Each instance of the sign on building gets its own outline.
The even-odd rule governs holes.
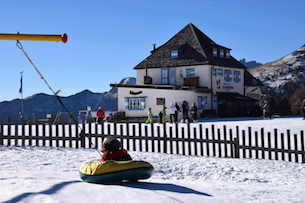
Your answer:
[[[156,105],[165,105],[165,98],[156,98]]]

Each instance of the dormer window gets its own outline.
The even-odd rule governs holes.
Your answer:
[[[220,57],[223,58],[224,56],[224,49],[220,49]]]
[[[171,50],[171,58],[176,59],[174,58],[178,58],[178,50]]]
[[[226,58],[230,58],[230,50],[226,50]]]
[[[212,52],[213,56],[216,56],[216,58],[218,54],[217,53],[217,48],[213,48]]]

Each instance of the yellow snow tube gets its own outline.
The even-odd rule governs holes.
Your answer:
[[[150,163],[143,161],[116,161],[110,160],[102,163],[98,161],[86,162],[81,166],[80,171],[81,179],[87,182],[101,183],[114,182],[119,182],[125,180],[135,180],[146,179],[152,176],[153,167]]]

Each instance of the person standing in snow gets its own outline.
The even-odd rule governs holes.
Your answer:
[[[176,105],[173,103],[172,103],[169,108],[170,120],[171,123],[175,122],[176,118],[175,120],[176,111],[177,113]]]
[[[153,118],[152,109],[150,108],[148,109],[147,118],[145,122],[146,124],[151,123],[153,123]]]
[[[166,121],[166,108],[164,104],[163,107],[159,113],[159,119],[160,123],[165,123]]]
[[[189,114],[188,116],[189,112],[189,106],[187,102],[188,101],[183,101],[182,106],[183,121],[184,122],[186,122],[186,119],[189,123]]]
[[[100,107],[99,107],[96,113],[97,121],[100,125],[103,121],[105,116],[105,114],[104,110]]]
[[[265,120],[267,118],[268,110],[268,104],[265,99],[263,102],[262,108],[263,110],[263,116]]]
[[[273,97],[271,96],[270,95],[269,102],[269,119],[272,119],[272,117],[274,113],[275,101]]]
[[[267,118],[271,119],[272,117],[270,102],[270,99],[269,98],[265,98],[263,102],[263,117],[266,119]]]
[[[197,121],[197,108],[196,103],[193,103],[193,104],[190,110],[191,118],[193,122],[196,121]]]
[[[176,101],[175,105],[176,109],[175,114],[175,121],[177,124],[178,120],[180,109],[179,105],[178,105]]]

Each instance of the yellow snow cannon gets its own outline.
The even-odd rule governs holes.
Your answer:
[[[50,41],[61,42],[65,43],[68,41],[68,37],[66,33],[65,33],[62,35],[58,35],[40,34],[23,34],[19,33],[15,34],[10,34],[0,33],[0,40],[21,40],[38,41]]]

